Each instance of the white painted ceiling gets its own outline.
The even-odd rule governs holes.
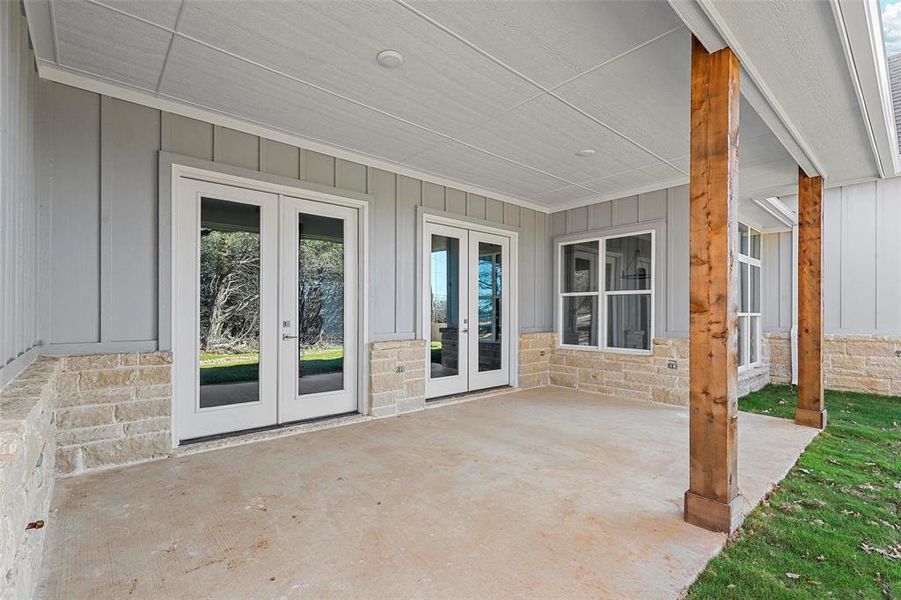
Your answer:
[[[381,0],[294,2],[212,2],[208,0],[37,0],[29,9],[29,18],[43,6],[53,9],[51,24],[31,25],[39,59],[79,74],[224,115],[429,175],[457,181],[502,197],[519,199],[554,210],[687,182],[688,167],[690,33],[665,1],[614,2],[550,1],[517,2]],[[797,165],[746,101],[741,106],[740,194],[745,198],[791,187],[797,179]],[[378,51],[399,50],[407,59],[401,68],[385,69],[375,62]],[[594,157],[578,158],[574,154],[583,147],[596,149]]]

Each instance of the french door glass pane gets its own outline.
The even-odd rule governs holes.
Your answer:
[[[742,262],[739,263],[740,271],[740,305],[739,312],[745,313],[749,311],[749,264]]]
[[[303,395],[344,389],[345,323],[345,280],[344,220],[309,214],[299,213],[298,218],[298,334],[298,394]]]
[[[562,288],[564,293],[575,292],[593,292],[598,291],[598,271],[599,243],[596,241],[586,242],[562,246],[563,262],[562,275],[563,279]]]
[[[750,241],[750,255],[752,258],[759,259],[761,258],[761,244],[762,238],[760,232],[755,230],[751,230]]]
[[[739,365],[743,366],[748,364],[748,345],[746,341],[749,334],[749,321],[750,317],[744,316],[738,318],[738,341],[739,361]]]
[[[607,268],[607,272],[612,276],[607,277],[606,286],[607,291],[630,290],[649,290],[651,286],[652,242],[651,233],[621,237],[607,239],[605,243]]]
[[[432,379],[456,375],[460,372],[458,368],[460,315],[459,296],[459,272],[460,248],[459,239],[440,235],[432,235],[430,262],[430,283],[431,297],[430,320],[430,371]]]
[[[501,345],[502,337],[502,316],[501,312],[502,296],[502,282],[503,272],[502,247],[497,244],[479,242],[478,271],[478,372],[500,370],[502,361]]]
[[[592,346],[598,346],[598,296],[565,296],[563,300],[563,343],[571,345]]]
[[[760,312],[760,267],[752,265],[750,267],[750,287],[749,291],[750,295],[750,311],[748,312],[756,313]]]
[[[749,227],[743,224],[739,224],[740,244],[739,248],[739,252],[747,256],[750,254],[749,244],[749,240],[750,234]]]
[[[628,295],[612,295],[607,297],[607,346],[614,348],[639,349],[650,350],[650,294],[630,294]]]
[[[259,401],[260,325],[260,216],[259,206],[202,197],[200,221],[199,313],[200,317],[199,395],[200,409]]]
[[[759,358],[758,354],[759,324],[759,317],[755,316],[751,316],[749,319],[749,365],[758,362]]]

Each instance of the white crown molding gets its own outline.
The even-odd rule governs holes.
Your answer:
[[[646,193],[662,190],[689,184],[689,177],[681,175],[680,176],[666,180],[609,193],[599,194],[565,203],[555,206],[552,212],[559,212],[572,209],[610,201]]]
[[[284,131],[229,114],[169,97],[155,95],[152,91],[128,86],[83,73],[42,60],[38,60],[38,70],[41,78],[178,115],[241,131],[261,137],[295,146],[413,178],[502,201],[547,214],[559,210],[555,207],[508,195],[498,191],[442,176],[361,152]]]

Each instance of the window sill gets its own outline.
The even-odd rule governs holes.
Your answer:
[[[616,348],[574,345],[564,344],[560,343],[557,348],[568,350],[575,350],[599,353],[621,354],[626,355],[650,356],[654,355],[652,350],[638,349]]]

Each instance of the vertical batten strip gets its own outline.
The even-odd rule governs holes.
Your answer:
[[[690,484],[684,499],[684,515],[687,522],[712,530],[730,533],[736,530],[742,519],[742,498],[738,487],[737,462],[737,279],[735,265],[737,218],[736,187],[738,168],[739,106],[739,61],[728,47],[710,55],[697,39],[693,37],[691,66],[690,253]]]

